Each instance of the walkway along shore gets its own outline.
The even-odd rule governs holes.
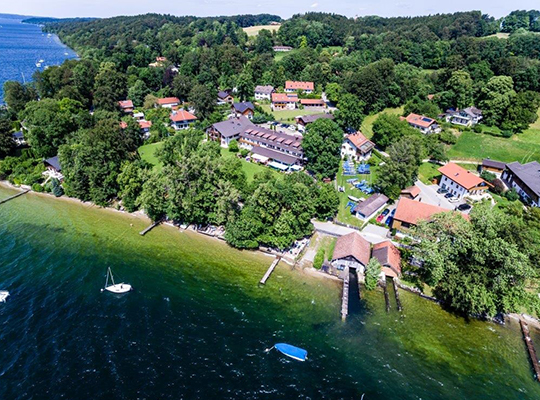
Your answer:
[[[21,196],[29,192],[31,190],[26,189],[16,194],[2,200],[0,200],[0,204],[2,204],[6,203],[11,200]]]

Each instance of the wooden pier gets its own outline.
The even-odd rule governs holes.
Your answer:
[[[21,196],[29,192],[31,190],[25,190],[23,191],[18,193],[5,199],[1,200],[0,199],[0,204],[6,203],[7,202],[11,200]]]
[[[529,353],[529,354],[535,375],[536,380],[540,381],[540,367],[537,355],[535,350],[534,345],[530,336],[530,332],[527,324],[524,320],[520,319],[521,330],[522,330],[524,340]]]
[[[276,258],[272,263],[262,278],[259,283],[264,285],[269,278],[272,273],[281,259],[281,257],[276,257]]]
[[[144,236],[146,234],[160,223],[160,221],[156,222],[144,229],[144,230],[138,233],[142,236]]]
[[[398,286],[397,282],[395,278],[392,278],[392,282],[393,284],[396,302],[398,311],[402,311],[402,306],[399,295]]]
[[[344,271],[345,273],[343,284],[342,300],[341,315],[342,320],[345,321],[348,314],[348,306],[349,292],[350,274],[349,269],[347,266]]]
[[[390,310],[390,303],[388,291],[387,284],[386,280],[380,282],[383,289],[385,300],[386,307],[386,311],[389,312]]]

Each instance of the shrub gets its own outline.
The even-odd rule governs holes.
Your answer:
[[[495,179],[491,182],[493,185],[493,186],[490,190],[495,193],[497,194],[501,194],[504,192],[505,186],[503,182],[499,179]]]
[[[325,259],[325,249],[322,247],[321,246],[318,250],[314,259],[313,266],[317,269],[321,269],[322,267],[322,265]]]
[[[503,130],[505,131],[501,131],[503,132],[501,133],[504,138],[508,138],[512,137],[514,133],[510,130]]]
[[[496,179],[496,175],[493,173],[485,170],[480,174],[481,178],[490,183],[491,183]]]
[[[519,196],[515,188],[512,188],[505,193],[505,197],[510,201],[515,201],[519,199]]]
[[[249,150],[242,148],[244,149],[240,149],[240,153],[239,151],[240,155],[244,158],[247,157],[248,153],[249,155]]]
[[[229,146],[228,145],[229,152],[238,153],[239,151],[239,149],[238,142],[234,139],[230,141]]]
[[[32,186],[32,190],[36,192],[43,192],[44,190],[43,186],[38,183],[34,183]]]
[[[439,136],[439,140],[447,144],[453,144],[457,143],[457,137],[453,134],[452,133],[447,131],[443,131]]]
[[[479,125],[475,125],[473,129],[474,132],[477,133],[481,133],[482,131],[482,127]]]
[[[64,193],[63,189],[60,185],[59,181],[56,179],[52,179],[51,181],[52,193],[57,197],[61,197]]]
[[[376,258],[371,258],[366,267],[365,274],[365,286],[367,290],[372,290],[376,288],[379,278],[381,271],[381,266],[379,262]]]

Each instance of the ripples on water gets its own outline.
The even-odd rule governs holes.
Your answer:
[[[432,304],[404,293],[402,299],[406,312],[403,317],[394,310],[386,315],[382,293],[369,293],[344,325],[339,320],[339,290],[331,283],[305,279],[283,267],[278,273],[285,278],[271,280],[263,289],[256,286],[270,259],[233,251],[220,243],[163,227],[142,238],[136,233],[145,223],[114,214],[29,195],[0,206],[0,288],[8,288],[12,295],[6,304],[0,304],[0,399],[358,399],[366,391],[366,399],[447,399],[461,398],[540,399],[540,386],[533,381],[519,332],[476,322],[468,323],[445,313]],[[309,349],[309,360],[303,364],[284,358],[276,352],[264,353],[264,349],[281,340]],[[112,266],[117,278],[124,277],[136,290],[124,296],[101,292],[107,264]]]

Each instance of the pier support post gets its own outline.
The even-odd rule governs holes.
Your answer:
[[[385,300],[386,307],[386,311],[389,312],[390,310],[390,304],[389,297],[386,280],[384,280],[380,282],[380,283],[383,289]]]
[[[396,278],[392,278],[392,281],[394,289],[395,297],[398,311],[402,311],[402,305],[400,300]]]
[[[343,284],[342,300],[341,315],[342,320],[345,321],[348,314],[348,306],[349,290],[350,274],[349,269],[347,266],[344,271],[345,273]]]
[[[537,355],[535,350],[534,345],[530,336],[530,332],[527,324],[524,320],[520,319],[521,330],[522,330],[524,340],[529,354],[535,375],[536,380],[540,382],[540,367]]]

